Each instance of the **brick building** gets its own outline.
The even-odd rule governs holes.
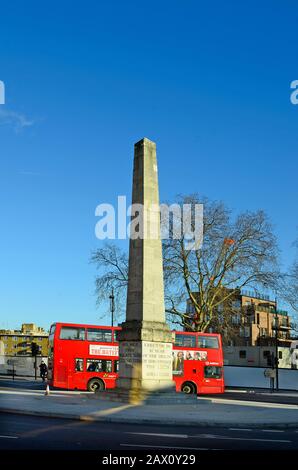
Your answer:
[[[257,346],[271,346],[275,343],[277,327],[277,333],[278,345],[282,347],[290,347],[291,342],[290,335],[291,326],[290,325],[290,318],[287,311],[278,309],[277,304],[275,300],[270,300],[268,297],[261,294],[255,294],[251,292],[243,291],[240,296],[242,315],[242,324],[240,327],[240,340],[238,345]]]
[[[22,324],[21,330],[0,330],[0,355],[9,356],[31,356],[32,352],[31,348],[31,344],[35,343],[39,346],[41,355],[46,357],[48,354],[48,333],[42,328],[37,326],[33,323]]]
[[[275,300],[271,300],[268,296],[253,292],[243,290],[239,291],[234,294],[232,299],[218,307],[218,312],[210,326],[209,332],[218,332],[222,334],[223,341],[224,345],[231,346],[271,346],[275,345],[276,337],[276,325],[278,344],[281,347],[290,347],[291,342],[290,335],[290,318],[287,311],[278,309],[277,304]],[[187,313],[194,313],[194,309],[190,299],[187,302]]]

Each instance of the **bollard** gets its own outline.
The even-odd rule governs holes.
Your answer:
[[[45,396],[48,396],[50,393],[49,384],[47,384],[45,394]]]

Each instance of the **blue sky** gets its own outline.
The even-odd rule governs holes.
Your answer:
[[[98,310],[95,305],[94,290],[95,267],[89,263],[90,251],[101,245],[94,235],[96,205],[102,202],[115,202],[117,195],[131,196],[133,143],[145,136],[157,142],[161,199],[169,200],[179,193],[199,192],[213,199],[221,199],[237,211],[262,208],[270,215],[278,235],[285,268],[295,254],[291,244],[297,236],[298,108],[290,103],[290,83],[298,77],[298,6],[296,0],[271,0],[240,2],[236,0],[205,2],[197,0],[179,1],[173,0],[57,2],[17,1],[1,3],[0,22],[0,79],[6,84],[6,104],[0,106],[0,201],[1,219],[0,242],[0,327],[18,327],[22,322],[31,321],[47,328],[54,320],[95,323],[107,309]]]

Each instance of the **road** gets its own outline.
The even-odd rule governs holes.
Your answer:
[[[236,428],[231,427],[223,428],[205,427],[201,426],[191,427],[180,426],[175,428],[167,425],[121,424],[98,422],[91,422],[3,413],[0,416],[0,450],[21,450],[81,450],[104,451],[108,450],[123,451],[164,451],[199,452],[209,450],[223,450],[270,451],[274,450],[287,451],[298,450],[298,424],[296,429],[281,430]],[[0,389],[14,389],[28,391],[44,389],[45,384],[40,381],[18,379],[14,381],[0,377]],[[256,399],[264,401],[293,402],[297,403],[297,396],[283,397],[266,395],[229,392],[220,397],[227,400],[234,399]]]
[[[180,426],[175,429],[171,426],[139,425],[76,421],[72,420],[8,414],[2,413],[0,424],[0,449],[17,450],[122,450],[162,450],[169,451],[173,449],[184,451],[199,451],[216,449],[237,450],[298,450],[298,430],[273,430],[235,429],[231,428],[221,429],[202,427],[193,427],[189,428]]]

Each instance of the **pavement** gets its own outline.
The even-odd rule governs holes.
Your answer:
[[[257,393],[245,393],[245,391],[230,391],[228,396],[202,396],[190,403],[172,404],[167,403],[138,405],[127,404],[103,400],[99,394],[84,392],[53,390],[47,397],[43,388],[45,384],[31,384],[34,388],[16,386],[16,382],[11,384],[0,381],[0,412],[95,422],[99,421],[112,423],[139,424],[186,426],[225,427],[258,429],[298,429],[298,393],[292,392],[280,392],[273,401],[270,393],[265,391]],[[295,403],[284,402],[293,399]],[[254,394],[254,400],[250,399]],[[242,399],[237,398],[240,394]]]

